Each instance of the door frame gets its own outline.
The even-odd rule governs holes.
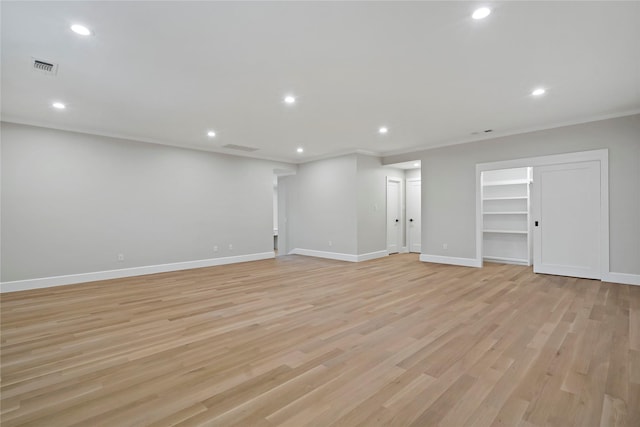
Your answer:
[[[600,254],[600,280],[607,280],[610,271],[609,267],[610,263],[609,256],[609,184],[608,161],[608,149],[594,150],[508,160],[476,164],[476,252],[475,265],[483,267],[482,211],[481,188],[481,173],[490,170],[524,167],[535,167],[569,163],[592,161],[599,161],[600,165]]]
[[[398,204],[399,226],[401,227],[398,231],[398,252],[396,253],[401,253],[403,250],[403,212],[402,205],[403,207],[403,180],[399,178],[387,176],[385,186],[385,213],[386,225],[385,229],[386,237],[386,245],[385,249],[388,253],[389,247],[389,242],[388,238],[389,232],[388,230],[389,226],[389,220],[388,216],[389,206],[388,208],[389,200],[388,188],[390,182],[398,183]]]

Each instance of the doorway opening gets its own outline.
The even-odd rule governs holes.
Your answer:
[[[421,173],[421,160],[415,160],[396,164],[384,165],[387,170],[386,183],[386,202],[387,249],[389,254],[410,252],[421,253],[422,228],[421,224],[422,220]]]
[[[532,265],[531,191],[532,167],[492,170],[481,172],[482,228],[483,261],[525,265]]]
[[[290,236],[289,235],[289,224],[288,220],[289,212],[289,190],[293,176],[295,171],[283,169],[274,169],[273,184],[273,248],[275,256],[287,255],[292,248],[289,247]]]
[[[278,207],[278,176],[274,174],[273,181],[273,249],[276,257],[278,254],[278,239],[279,235],[278,230],[279,230]]]

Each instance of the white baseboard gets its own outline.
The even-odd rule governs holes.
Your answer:
[[[610,273],[605,273],[604,277],[600,280],[608,282],[632,285],[636,285],[640,286],[640,275],[636,274],[609,272]]]
[[[385,257],[389,255],[389,254],[387,250],[382,250],[380,251],[372,252],[364,254],[357,255],[357,262],[370,260]]]
[[[402,246],[399,252],[400,253],[409,253],[409,251],[407,247],[405,245],[403,248]]]
[[[334,252],[321,251],[306,249],[299,248],[295,248],[288,253],[291,255],[301,255],[315,257],[330,259],[352,262],[358,262],[358,256],[353,254],[338,253]]]
[[[122,269],[94,272],[60,276],[48,277],[0,283],[0,292],[11,292],[57,286],[128,277],[206,267],[275,258],[275,252],[264,252],[251,254],[182,262],[129,268]]]
[[[291,255],[299,255],[331,259],[352,262],[358,262],[370,260],[387,256],[389,255],[388,251],[384,250],[373,252],[357,255],[341,253],[314,250],[298,248],[295,248],[288,253]]]
[[[454,265],[470,267],[482,267],[482,262],[474,258],[463,258],[442,256],[425,254],[421,254],[419,259],[423,262],[427,262]]]

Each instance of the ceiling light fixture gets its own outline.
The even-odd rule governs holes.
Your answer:
[[[381,134],[387,134],[388,132],[388,128],[386,127],[380,127],[378,131]]]
[[[536,96],[540,96],[546,93],[546,90],[543,88],[537,88],[531,92],[531,95]]]
[[[482,7],[475,10],[472,15],[472,18],[476,20],[480,20],[485,18],[490,15],[491,11],[490,9],[486,7]]]
[[[304,149],[300,147],[295,150],[299,153],[303,153]]]
[[[216,135],[215,131],[211,130],[207,132],[207,136],[210,137],[215,137]]]
[[[60,102],[56,102],[52,103],[52,106],[57,109],[65,109],[66,107],[66,105]]]
[[[296,98],[295,97],[291,95],[288,95],[284,97],[284,102],[288,104],[294,104],[296,102]]]
[[[76,24],[75,24],[70,27],[72,31],[80,35],[86,36],[91,35],[91,31],[86,27],[82,25]]]
[[[414,167],[418,167],[421,165],[419,164],[421,163],[417,162],[413,164]]]

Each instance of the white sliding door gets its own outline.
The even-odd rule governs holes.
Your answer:
[[[533,201],[534,272],[595,279],[601,279],[600,258],[601,251],[600,208],[601,199],[600,170],[600,162],[596,161],[583,162],[534,167]]]

